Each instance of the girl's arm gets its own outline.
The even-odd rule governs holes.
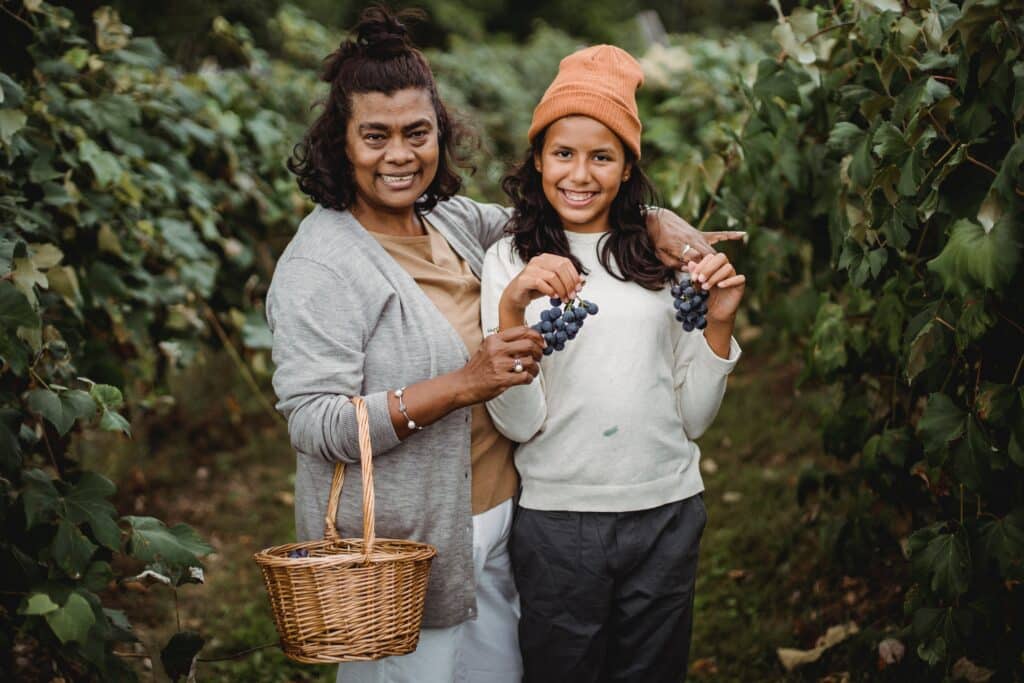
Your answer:
[[[726,387],[726,380],[739,358],[741,351],[732,335],[737,310],[745,289],[745,276],[737,274],[725,255],[715,254],[688,265],[694,283],[710,294],[708,302],[707,327],[703,332],[679,332],[675,356],[676,393],[678,410],[688,437],[698,439],[712,423],[719,409]]]
[[[575,291],[579,281],[574,269],[561,274],[545,270],[542,274],[535,268],[527,272],[519,259],[512,256],[510,240],[502,240],[491,247],[485,256],[481,284],[481,318],[484,334],[526,323],[524,316],[526,305],[542,291],[564,297]],[[540,430],[546,418],[546,404],[542,374],[537,363],[537,380],[528,385],[511,389],[487,402],[487,408],[497,429],[509,439],[519,442],[528,441]],[[544,280],[544,284],[532,279],[535,276]],[[567,259],[560,259],[571,265]]]

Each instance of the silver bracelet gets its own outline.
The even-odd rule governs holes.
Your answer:
[[[407,420],[407,428],[411,430],[418,431],[424,429],[416,423],[408,414],[404,400],[404,395],[406,388],[404,386],[394,391],[394,394],[398,400],[399,403],[398,408],[401,413]]]

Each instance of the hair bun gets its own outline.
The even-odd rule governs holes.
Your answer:
[[[367,56],[380,59],[397,56],[410,51],[414,49],[410,39],[409,32],[400,19],[405,17],[406,12],[398,15],[393,14],[383,7],[373,6],[364,10],[354,31],[356,35],[356,41]]]

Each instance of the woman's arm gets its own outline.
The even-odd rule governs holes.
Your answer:
[[[274,387],[279,399],[277,407],[287,419],[292,445],[297,451],[329,460],[358,462],[359,454],[355,412],[348,399],[363,392],[365,345],[377,322],[373,308],[357,297],[358,288],[347,286],[339,274],[309,259],[293,258],[278,264],[268,299],[267,316],[273,335]],[[404,397],[408,414],[424,427],[455,410],[489,399],[507,387],[531,381],[529,372],[515,373],[511,370],[514,355],[540,357],[542,340],[536,332],[522,327],[485,343],[462,369],[408,386]],[[393,389],[365,394],[375,455],[385,454],[412,432],[399,409]]]

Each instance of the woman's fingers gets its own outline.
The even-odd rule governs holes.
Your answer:
[[[711,231],[703,233],[708,243],[712,245],[724,241],[742,240],[746,241],[747,237],[747,233],[744,231]]]

